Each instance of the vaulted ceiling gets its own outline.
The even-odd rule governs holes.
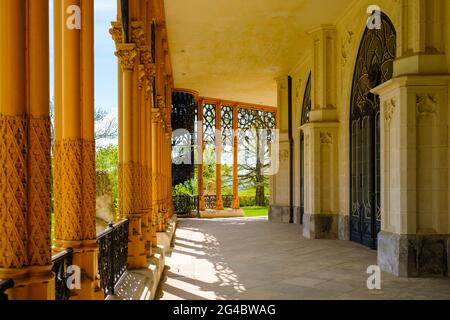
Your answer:
[[[165,0],[166,20],[174,75],[175,87],[197,90],[201,96],[276,106],[277,102],[276,78],[286,74],[298,63],[302,53],[302,47],[309,44],[308,31],[323,24],[336,23],[354,0],[181,0]]]

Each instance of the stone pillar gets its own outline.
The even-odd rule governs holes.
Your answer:
[[[238,185],[239,187],[238,174],[238,151],[239,153],[238,146],[238,105],[234,105],[232,111],[233,113],[232,117],[233,137],[233,176],[232,180],[233,186],[233,196],[232,209],[239,209],[240,207],[239,194],[239,190]]]
[[[0,64],[2,72],[0,83],[0,231],[2,237],[0,241],[0,279],[12,278],[15,282],[15,287],[6,292],[12,300],[51,300],[55,298],[54,275],[51,271],[51,193],[50,148],[49,89],[49,73],[48,2],[44,0],[29,1],[17,0],[15,1],[1,1],[0,8],[1,39],[4,45],[0,47]]]
[[[198,201],[199,211],[205,211],[206,207],[205,199],[204,194],[203,164],[204,142],[203,118],[203,100],[199,99],[197,103],[198,113],[197,133],[198,135],[197,139],[198,167],[198,195],[199,199]]]
[[[156,231],[158,231],[159,211],[159,191],[158,182],[159,178],[158,165],[159,154],[158,149],[158,139],[159,133],[158,133],[160,118],[161,116],[159,108],[153,108],[151,112],[152,140],[152,155],[151,153],[152,161],[152,200],[153,218],[153,222],[155,226]],[[153,243],[153,245],[157,246],[157,243]]]
[[[222,130],[221,116],[222,104],[223,103],[219,102],[216,105],[216,110],[215,115],[216,125],[215,144],[216,166],[216,205],[215,210],[224,210],[224,205],[222,196],[222,192],[221,185],[222,187],[221,177],[222,179],[221,172],[221,160],[223,145],[221,129]]]
[[[373,90],[373,92],[380,95],[381,123],[381,176],[382,230],[378,236],[378,263],[382,270],[400,276],[410,277],[421,276],[449,276],[450,254],[449,185],[450,181],[449,166],[449,138],[448,128],[450,121],[448,90],[450,82],[444,48],[444,14],[445,1],[433,1],[413,1],[404,1],[402,11],[402,21],[400,38],[399,57],[394,64],[394,78]]]
[[[304,134],[305,144],[305,185],[307,185],[305,199],[305,208],[303,236],[310,239],[325,238],[338,238],[340,234],[339,230],[340,226],[345,227],[349,220],[339,216],[338,163],[338,132],[339,126],[336,107],[336,59],[337,55],[336,44],[336,30],[334,26],[322,26],[311,33],[313,39],[314,57],[314,65],[312,75],[312,109],[309,123],[301,127]]]
[[[134,145],[133,125],[137,122],[133,120],[133,115],[138,116],[133,107],[133,87],[138,85],[135,81],[136,59],[138,55],[136,44],[131,43],[129,44],[120,44],[117,48],[116,55],[119,59],[123,74],[122,84],[123,82],[123,111],[122,115],[123,135],[123,140],[119,142],[123,146],[122,184],[122,207],[121,217],[130,219],[129,236],[128,265],[132,269],[136,269],[145,267],[147,263],[147,255],[145,251],[145,242],[142,234],[141,215],[136,206],[136,165],[135,158],[136,154],[132,150],[138,146]]]
[[[55,79],[58,84],[55,88],[55,154],[55,225],[56,251],[71,247],[74,251],[73,264],[79,266],[82,271],[81,290],[75,290],[76,295],[73,299],[89,300],[105,298],[100,286],[98,275],[98,250],[96,241],[95,170],[94,109],[94,67],[93,0],[60,0],[54,2],[55,10],[55,39],[55,56],[60,64],[55,70]],[[66,21],[70,15],[64,9],[74,5],[81,7],[81,29],[67,27]]]
[[[278,140],[279,144],[278,153],[274,150],[275,157],[278,157],[278,170],[275,175],[270,176],[270,188],[271,192],[270,197],[270,201],[269,220],[275,222],[289,222],[290,214],[289,206],[290,202],[289,195],[290,193],[288,180],[290,176],[289,153],[290,148],[288,132],[289,119],[288,114],[288,75],[276,78],[277,84],[277,108],[276,127],[279,131]]]

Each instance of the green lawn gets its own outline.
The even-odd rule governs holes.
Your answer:
[[[242,210],[243,208],[246,217],[255,217],[268,216],[268,208],[266,207],[243,207]]]

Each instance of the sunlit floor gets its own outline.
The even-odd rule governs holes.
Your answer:
[[[164,282],[157,297],[165,300],[185,299],[189,300],[208,299],[254,299],[258,300],[299,299],[450,299],[450,279],[403,279],[382,272],[381,290],[371,290],[367,288],[367,267],[376,264],[376,252],[348,241],[328,240],[306,240],[301,235],[301,226],[295,225],[269,223],[266,218],[239,218],[235,219],[201,220],[197,219],[180,219],[173,251],[166,259],[167,264]]]

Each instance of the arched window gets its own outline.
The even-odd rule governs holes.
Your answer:
[[[381,228],[380,177],[380,111],[379,98],[369,91],[393,77],[393,64],[396,52],[396,32],[389,18],[383,14],[381,29],[372,29],[366,28],[362,39],[357,57],[353,80],[350,107],[350,220],[350,239],[374,249],[377,247],[377,236]]]

